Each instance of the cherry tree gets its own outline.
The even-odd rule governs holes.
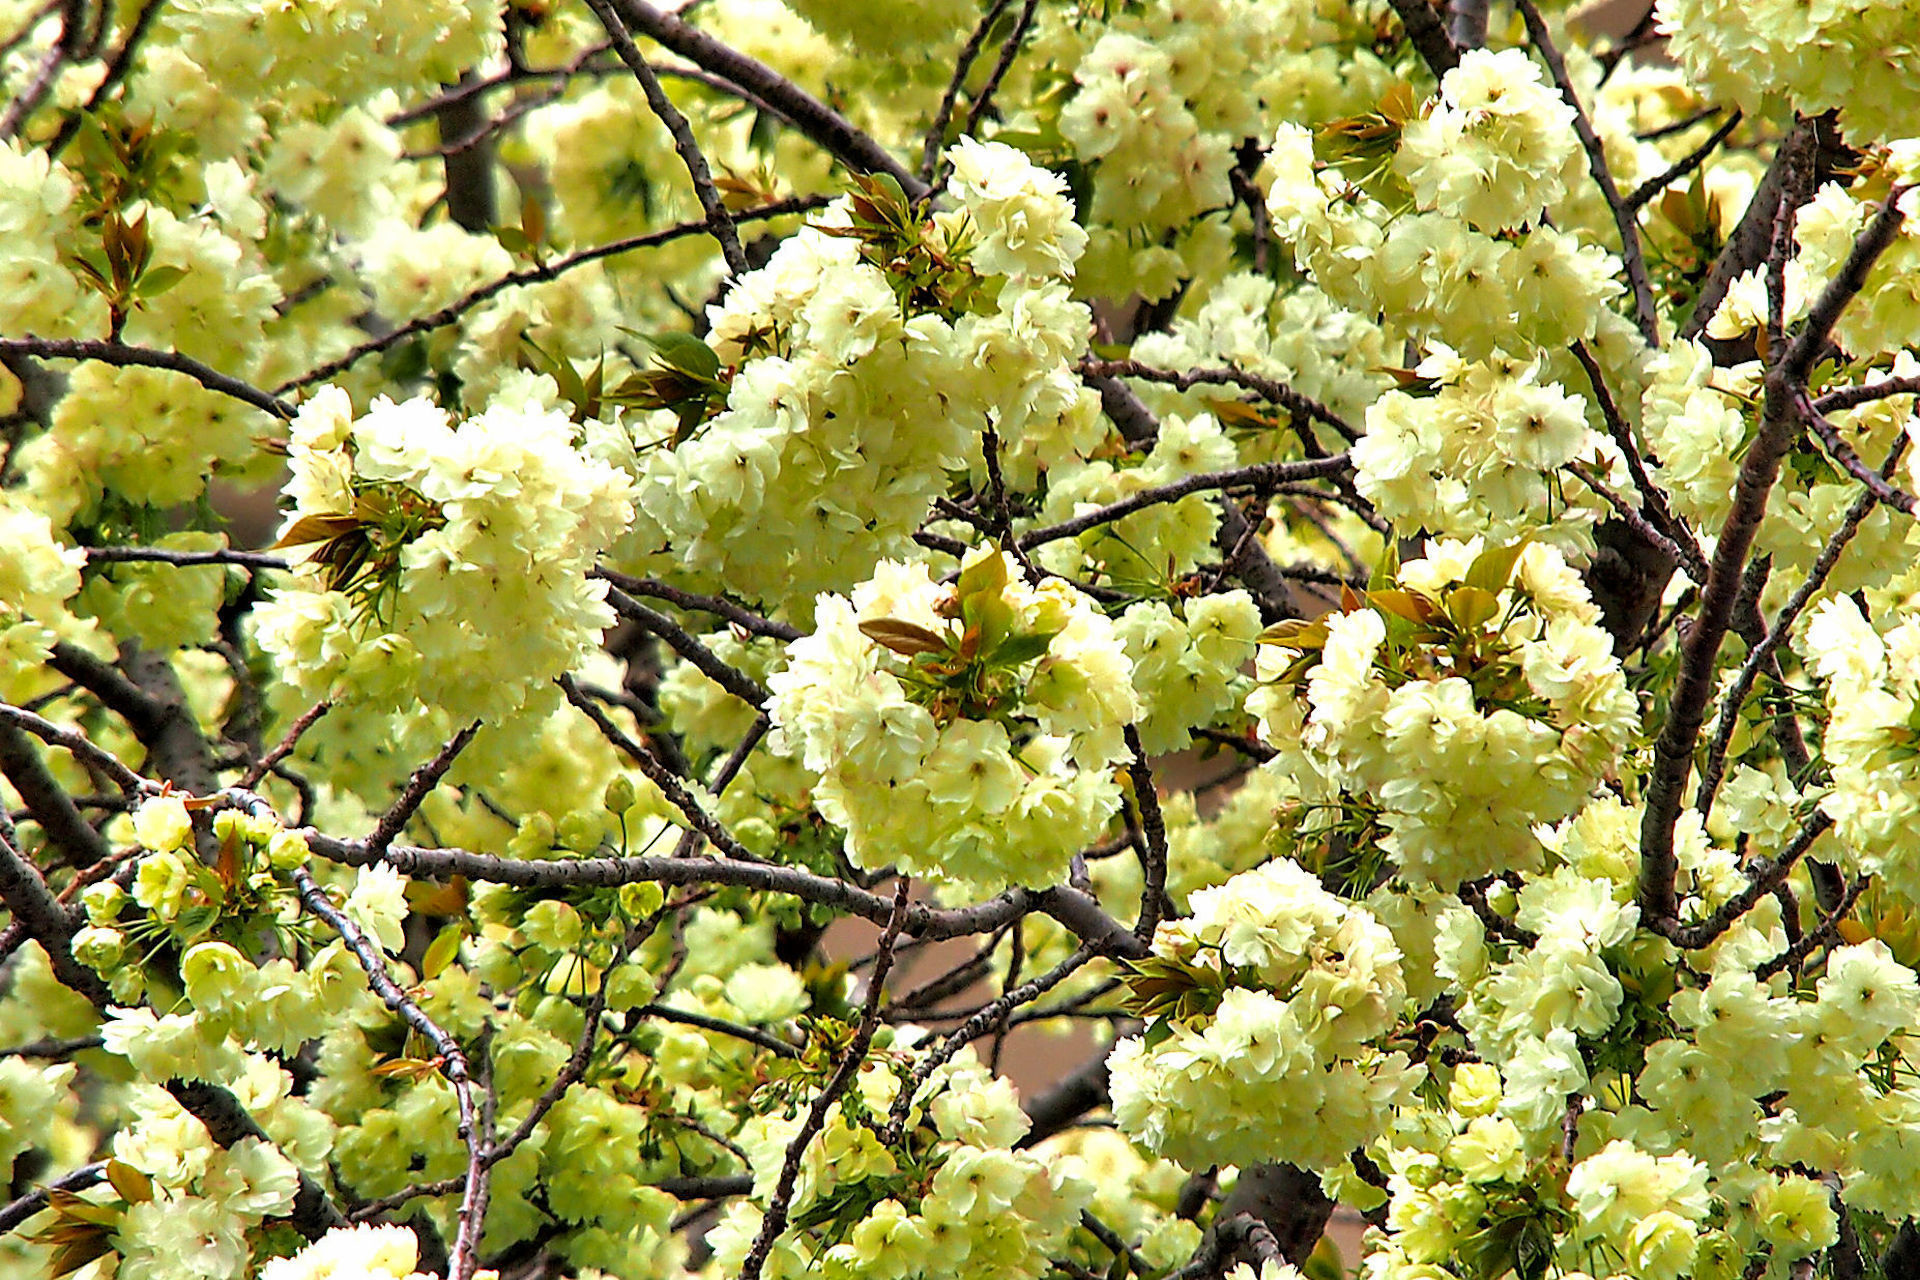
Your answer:
[[[0,0],[0,1172],[0,1265],[9,1274],[125,1280],[687,1277],[1537,1280],[1920,1276],[1920,571],[1914,568],[1920,323],[1920,5],[1904,0],[1642,0],[1602,19],[1533,0],[423,0]],[[1358,1255],[1325,1237],[1337,1205],[1367,1224]]]

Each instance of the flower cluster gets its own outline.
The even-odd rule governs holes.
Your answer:
[[[1266,738],[1303,776],[1325,778],[1373,821],[1361,839],[1375,840],[1406,881],[1448,886],[1492,872],[1538,867],[1541,852],[1530,826],[1562,819],[1580,807],[1638,731],[1638,709],[1582,581],[1555,549],[1539,543],[1485,549],[1477,540],[1429,542],[1427,557],[1401,566],[1394,589],[1375,590],[1315,624],[1284,624],[1266,634],[1257,672],[1268,684],[1248,699]]]
[[[1159,925],[1151,957],[1135,964],[1129,983],[1140,1012],[1152,1019],[1145,1035],[1120,1041],[1108,1061],[1115,1119],[1123,1131],[1150,1150],[1192,1166],[1288,1161],[1312,1168],[1329,1167],[1376,1133],[1388,1107],[1406,1102],[1422,1074],[1400,1053],[1381,1053],[1374,1043],[1396,1025],[1406,993],[1394,937],[1363,907],[1336,899],[1299,865],[1280,860],[1190,895],[1191,917]]]
[[[288,495],[295,503],[280,539],[302,557],[294,582],[255,612],[256,635],[293,683],[312,698],[344,696],[394,708],[421,702],[442,708],[457,722],[509,717],[591,652],[611,619],[604,583],[586,576],[594,560],[632,518],[626,475],[581,451],[565,414],[505,401],[458,425],[424,398],[397,404],[383,398],[356,419],[343,392],[327,388],[308,402],[293,427]]]
[[[1537,1146],[1556,1131],[1564,1117],[1568,1095],[1587,1088],[1592,1050],[1612,1032],[1628,999],[1615,967],[1628,968],[1640,909],[1625,898],[1629,888],[1564,865],[1551,874],[1533,878],[1510,899],[1517,928],[1531,934],[1524,946],[1511,946],[1502,937],[1484,932],[1477,916],[1465,906],[1452,908],[1442,917],[1435,955],[1442,973],[1472,993],[1459,1007],[1461,1023],[1486,1061],[1499,1067],[1507,1082],[1498,1107]],[[1495,890],[1493,910],[1509,905],[1508,894]]]
[[[947,1276],[1037,1278],[1046,1273],[1095,1190],[1072,1158],[1047,1159],[1014,1149],[1029,1127],[1010,1086],[964,1050],[917,1089],[899,1145],[883,1142],[873,1123],[894,1105],[905,1067],[918,1055],[893,1048],[865,1064],[804,1152],[792,1202],[791,1226],[776,1245],[764,1274],[775,1280],[821,1274],[833,1280],[929,1280]],[[802,1124],[802,1114],[773,1113],[748,1121],[740,1136],[754,1173],[754,1203],[736,1204],[713,1233],[714,1256],[724,1271],[734,1272],[761,1227],[764,1202],[771,1197]]]
[[[148,52],[134,81],[134,93],[160,126],[196,136],[218,156],[241,152],[267,130],[264,109],[286,99],[331,103],[364,101],[383,89],[426,85],[452,79],[484,57],[500,41],[500,11],[475,0],[433,0],[430,9],[403,14],[363,0],[337,0],[269,10],[235,0],[202,0],[162,27],[167,38]]]
[[[1394,159],[1394,170],[1407,182],[1421,210],[1445,209],[1484,234],[1536,223],[1543,208],[1562,198],[1570,166],[1579,164],[1571,128],[1574,113],[1523,49],[1471,50],[1441,79],[1439,99],[1405,123]]]
[[[1277,8],[1244,0],[1201,0],[1176,6],[1114,9],[1103,24],[1072,21],[1041,41],[1041,48],[1072,68],[1071,96],[1057,110],[1057,129],[1090,176],[1090,251],[1082,269],[1084,287],[1103,296],[1164,298],[1188,275],[1213,270],[1226,254],[1226,226],[1207,214],[1232,204],[1236,149],[1269,128],[1270,112],[1328,108],[1331,115],[1384,89],[1392,74],[1370,50],[1369,20],[1348,6],[1316,1]]]
[[[1096,397],[1073,377],[1068,362],[1090,329],[1088,310],[1069,298],[1065,280],[1084,242],[1060,180],[1008,146],[967,142],[954,147],[956,209],[926,218],[878,179],[782,244],[764,268],[737,280],[710,316],[708,344],[678,345],[667,357],[679,373],[672,410],[657,409],[644,431],[661,435],[641,455],[636,550],[672,545],[672,571],[695,574],[769,603],[800,607],[818,590],[843,590],[885,556],[903,557],[950,471],[978,464],[981,434],[991,427],[1007,450],[1050,457],[1097,440]]]
[[[171,1064],[172,1075],[215,1080],[238,1069],[235,1048],[291,1054],[318,1035],[366,989],[362,972],[339,942],[329,942],[297,966],[290,955],[304,938],[298,901],[279,878],[307,859],[306,842],[271,819],[228,808],[214,815],[209,832],[220,853],[214,866],[203,865],[195,853],[193,820],[180,797],[168,795],[148,800],[134,816],[134,833],[144,850],[128,890],[108,879],[89,886],[83,897],[89,923],[73,937],[74,954],[105,977],[116,997],[130,1003],[157,987],[184,996],[184,1009],[158,1016],[149,1008],[116,1009],[104,1032],[110,1049],[142,1065]],[[390,871],[361,872],[362,885],[390,884],[385,907],[368,911],[366,893],[356,890],[348,911],[368,924],[372,933],[398,946],[396,909],[403,915],[398,878]],[[274,939],[275,958],[254,960],[253,947],[262,938]]]
[[[361,1225],[334,1229],[292,1257],[271,1260],[261,1273],[261,1280],[427,1280],[415,1268],[418,1262],[418,1238],[405,1227]]]
[[[1724,963],[1704,987],[1680,992],[1670,1004],[1675,1036],[1648,1044],[1636,1089],[1664,1127],[1687,1134],[1688,1146],[1736,1186],[1757,1164],[1834,1170],[1841,1177],[1846,1204],[1901,1219],[1920,1208],[1920,1191],[1898,1153],[1909,1102],[1895,1076],[1902,1071],[1893,1045],[1920,1024],[1920,983],[1880,940],[1834,947],[1810,998],[1785,994]],[[1745,1220],[1744,1230],[1764,1235],[1778,1226],[1757,1214]]]
[[[1542,223],[1542,207],[1560,198],[1579,150],[1561,122],[1566,109],[1523,52],[1474,50],[1442,80],[1442,97],[1421,116],[1407,100],[1389,99],[1376,111],[1315,135],[1299,125],[1282,125],[1267,159],[1267,211],[1312,278],[1337,303],[1367,315],[1384,312],[1416,342],[1444,340],[1474,359],[1605,336],[1626,323],[1606,306],[1620,291],[1617,262],[1603,249]]]
[[[57,635],[73,622],[66,603],[80,590],[85,553],[63,546],[54,538],[50,520],[34,510],[0,496],[0,544],[8,547],[8,555],[0,561],[0,690],[13,700],[15,682],[27,681],[43,663]]]
[[[1183,602],[1178,613],[1168,605],[1154,600],[1130,606],[1115,623],[1133,670],[1133,685],[1144,714],[1138,729],[1146,752],[1155,755],[1187,747],[1192,741],[1191,729],[1206,726],[1243,702],[1250,684],[1240,673],[1253,653],[1260,626],[1258,609],[1245,591],[1234,591]]]
[[[1126,755],[1121,729],[1138,714],[1125,649],[1113,625],[1081,595],[1056,579],[1029,587],[1011,554],[987,547],[971,553],[951,588],[935,582],[924,564],[884,563],[850,598],[823,595],[815,605],[816,631],[790,646],[788,667],[769,678],[775,749],[793,753],[821,776],[813,797],[822,814],[848,832],[848,852],[857,865],[937,876],[989,891],[1013,883],[1039,887],[1062,879],[1069,859],[1117,812],[1121,796],[1111,768]]]
[[[1669,37],[1669,48],[1690,77],[1722,99],[1756,109],[1778,94],[1807,116],[1839,108],[1841,126],[1852,142],[1864,144],[1907,135],[1911,131],[1910,92],[1920,67],[1915,38],[1920,31],[1920,8],[1904,0],[1845,0],[1813,6],[1782,0],[1750,5],[1737,0],[1661,0],[1656,10],[1660,31]]]
[[[1552,515],[1552,536],[1564,538],[1598,518],[1604,500],[1557,474],[1567,463],[1585,458],[1604,474],[1613,448],[1589,427],[1585,400],[1544,379],[1541,359],[1519,361],[1503,358],[1470,363],[1438,344],[1413,372],[1422,380],[1423,396],[1388,390],[1366,410],[1366,435],[1352,448],[1357,488],[1383,515],[1405,527],[1425,527],[1440,535],[1466,537],[1479,534],[1496,543],[1510,542],[1540,524],[1543,511]]]
[[[1366,316],[1340,307],[1310,283],[1283,291],[1272,278],[1252,273],[1235,273],[1218,282],[1192,314],[1182,311],[1168,331],[1139,334],[1130,355],[1146,365],[1171,369],[1228,366],[1275,380],[1349,418],[1359,417],[1387,383],[1381,370],[1390,364],[1381,326]],[[1224,389],[1204,386],[1184,393],[1139,383],[1141,397],[1163,413],[1177,407],[1194,416]],[[1242,462],[1273,460],[1291,432],[1269,429],[1244,431],[1237,441]],[[1294,430],[1317,429],[1314,424],[1295,419]]]
[[[63,242],[72,232],[78,211],[74,208],[78,185],[68,168],[50,159],[44,150],[24,148],[17,140],[0,141],[0,311],[8,315],[10,330],[54,336],[76,336],[97,329],[106,312],[98,296],[85,288],[62,260]]]
[[[1907,852],[1914,823],[1920,819],[1920,619],[1891,618],[1884,633],[1865,617],[1853,598],[1838,595],[1819,604],[1805,626],[1803,648],[1812,671],[1825,682],[1825,703],[1829,713],[1823,749],[1832,773],[1832,786],[1820,803],[1863,870],[1878,876],[1887,890],[1920,904],[1920,872]]]

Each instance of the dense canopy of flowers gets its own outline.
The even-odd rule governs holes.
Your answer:
[[[1909,1275],[1920,1244],[1920,151],[1920,4],[1907,0],[1625,0],[1634,34],[1614,41],[1567,0],[423,0],[0,0],[0,1274],[83,1280],[1201,1280],[1774,1280]],[[1336,1203],[1365,1229],[1328,1235]]]

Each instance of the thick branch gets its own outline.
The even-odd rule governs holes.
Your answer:
[[[1442,77],[1459,64],[1460,51],[1428,0],[1389,0],[1391,6],[1400,18],[1408,37],[1436,78]]]
[[[18,727],[47,743],[69,751],[90,768],[98,770],[130,795],[144,795],[159,791],[161,787],[129,768],[117,758],[81,734],[61,727],[35,713],[0,702],[0,723]]]
[[[83,916],[58,902],[35,867],[15,846],[8,833],[0,833],[0,901],[47,954],[54,976],[64,985],[103,1007],[111,998],[106,987],[95,972],[72,956],[70,942]]]
[[[111,847],[78,810],[66,789],[59,784],[26,733],[12,724],[0,723],[0,770],[17,791],[34,818],[69,866],[79,870],[111,856]]]
[[[890,900],[858,886],[796,868],[730,858],[616,857],[556,859],[515,859],[456,849],[430,849],[398,844],[378,855],[361,840],[342,840],[305,827],[301,832],[315,854],[353,867],[385,864],[404,874],[438,880],[462,877],[529,888],[608,887],[644,882],[672,885],[723,885],[782,893],[847,914],[882,923],[890,918]],[[1128,928],[1108,915],[1091,896],[1075,889],[1057,887],[1036,891],[1017,890],[971,906],[946,908],[910,903],[904,929],[911,936],[936,940],[982,934],[1037,910],[1052,917],[1102,955],[1137,958],[1147,952]]]
[[[1734,280],[1761,262],[1769,247],[1773,225],[1789,175],[1810,162],[1816,145],[1816,125],[1812,119],[1801,119],[1779,144],[1772,162],[1750,200],[1745,212],[1703,281],[1692,313],[1678,331],[1679,338],[1689,340],[1700,336],[1718,310]]]

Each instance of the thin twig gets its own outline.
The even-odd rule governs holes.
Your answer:
[[[1721,936],[1762,899],[1771,895],[1786,879],[1800,859],[1833,824],[1833,819],[1823,812],[1816,812],[1777,856],[1763,862],[1748,872],[1748,885],[1704,920],[1692,926],[1679,926],[1669,921],[1655,927],[1677,946],[1685,950],[1697,950],[1707,946]]]
[[[1352,468],[1348,455],[1344,453],[1327,458],[1296,462],[1263,463],[1216,472],[1197,473],[1163,485],[1150,488],[1056,524],[1029,531],[1018,539],[1018,546],[1024,550],[1083,533],[1142,510],[1203,492],[1239,488],[1263,490],[1285,482],[1341,475]]]
[[[1037,7],[1038,0],[1025,0],[1022,10],[1011,32],[1003,43],[1000,55],[986,82],[971,103],[964,133],[971,135],[977,132],[989,109],[994,96],[1011,67],[1030,27]]]
[[[106,1179],[107,1161],[98,1161],[80,1167],[24,1195],[0,1208],[0,1236],[7,1234],[47,1207],[53,1192],[77,1193]]]
[[[1732,282],[1760,261],[1768,248],[1774,219],[1789,175],[1812,163],[1818,139],[1814,120],[1802,118],[1778,145],[1773,159],[1742,216],[1701,283],[1694,308],[1677,332],[1680,339],[1691,340],[1701,335],[1721,305]]]
[[[680,1024],[723,1035],[749,1043],[785,1058],[798,1060],[802,1052],[793,1045],[757,1028],[736,1023],[687,1010],[682,1010],[655,1002],[641,1007],[636,1011],[642,1016]]]
[[[1631,476],[1651,519],[1673,545],[1676,558],[1696,584],[1704,582],[1707,569],[1706,559],[1691,529],[1671,508],[1665,490],[1653,481],[1647,470],[1631,427],[1612,392],[1598,359],[1585,341],[1572,344],[1571,351],[1587,376],[1589,386],[1615,444],[1625,458]]]
[[[129,72],[159,13],[169,0],[146,0],[121,43],[108,62],[106,72],[95,86],[83,106],[67,114],[46,149],[50,158],[57,160],[77,134],[85,118],[96,110],[121,83]],[[103,18],[114,6],[102,3],[101,8]]]
[[[1633,206],[1621,197],[1604,153],[1604,148],[1569,77],[1563,59],[1540,12],[1532,0],[1515,0],[1534,46],[1538,50],[1564,100],[1574,112],[1574,127],[1587,157],[1590,172],[1612,214],[1622,245],[1622,263],[1632,292],[1636,322],[1647,344],[1656,348],[1660,345],[1657,312]]]
[[[1123,377],[1169,385],[1182,392],[1198,385],[1232,385],[1241,387],[1297,417],[1319,422],[1329,427],[1349,442],[1357,441],[1360,433],[1340,415],[1324,404],[1295,390],[1284,382],[1234,368],[1206,368],[1177,371],[1158,368],[1133,360],[1106,360],[1088,359],[1080,362],[1077,370],[1086,377]],[[1303,431],[1303,443],[1310,443],[1310,438]]]
[[[1797,971],[1814,950],[1839,936],[1838,927],[1851,911],[1874,878],[1863,874],[1852,881],[1833,910],[1826,914],[1818,926],[1807,933],[1780,955],[1766,962],[1755,971],[1756,978],[1763,983],[1776,974],[1791,968]]]
[[[1154,776],[1136,725],[1128,724],[1124,730],[1124,738],[1133,758],[1127,765],[1143,837],[1140,859],[1142,864],[1143,884],[1135,933],[1143,942],[1150,940],[1168,905],[1165,888],[1169,864],[1169,853],[1164,817],[1159,803]]]
[[[929,187],[892,157],[877,141],[851,124],[845,117],[769,67],[644,0],[613,0],[613,4],[627,29],[644,34],[666,48],[758,96],[772,106],[801,133],[858,172],[888,172],[911,200],[926,196]]]
[[[607,598],[616,612],[667,643],[687,662],[728,692],[757,709],[763,707],[770,696],[769,691],[756,680],[726,663],[700,640],[664,614],[641,603],[618,588],[610,585]]]
[[[884,996],[884,981],[892,966],[893,952],[904,926],[911,880],[903,875],[897,883],[890,918],[879,942],[879,957],[869,981],[869,987],[860,1022],[832,1076],[812,1102],[796,1136],[787,1148],[778,1180],[758,1232],[741,1266],[741,1280],[758,1280],[775,1242],[789,1222],[792,1201],[806,1149],[824,1126],[827,1114],[853,1081],[880,1023],[879,1012]]]
[[[932,1075],[967,1045],[992,1029],[1005,1011],[1015,1009],[1044,994],[1075,973],[1094,957],[1094,951],[1083,944],[1051,969],[1006,992],[986,1005],[947,1037],[940,1046],[916,1064],[909,1080],[901,1085],[892,1106],[886,1131],[889,1145],[899,1142],[919,1090]]]
[[[1641,184],[1625,197],[1624,203],[1629,210],[1638,211],[1673,183],[1685,177],[1699,167],[1742,121],[1743,117],[1740,109],[1735,109],[1724,123],[1717,129],[1698,147],[1666,170]]]
[[[338,933],[364,969],[371,988],[392,1011],[431,1043],[440,1062],[440,1069],[456,1096],[459,1135],[468,1152],[468,1166],[450,1264],[450,1280],[471,1280],[477,1265],[480,1233],[486,1209],[489,1165],[486,1158],[488,1139],[479,1124],[473,1094],[473,1083],[466,1052],[457,1039],[442,1028],[394,981],[379,947],[333,903],[304,867],[296,867],[291,876],[304,906]]]
[[[632,595],[662,599],[682,609],[710,613],[751,634],[786,641],[796,640],[805,634],[791,624],[766,618],[729,599],[691,592],[651,579],[634,577],[602,566],[592,571],[591,576],[602,578]]]
[[[1813,433],[1821,442],[1835,462],[1862,485],[1873,499],[1911,516],[1920,504],[1913,495],[1890,484],[1886,475],[1869,468],[1839,433],[1833,423],[1815,409],[1803,390],[1797,397],[1799,410]]]
[[[383,852],[391,845],[478,731],[479,725],[478,720],[456,733],[433,758],[414,770],[405,789],[397,800],[381,817],[366,842],[376,853]]]
[[[947,129],[951,121],[958,98],[993,26],[1012,0],[995,0],[977,24],[957,55],[955,68],[923,141],[920,177],[930,185],[934,180]]]
[[[275,391],[282,394],[332,378],[369,355],[385,351],[413,337],[447,325],[506,290],[515,286],[549,282],[582,265],[641,249],[656,247],[707,231],[707,222],[702,219],[580,250],[566,256],[512,272],[471,291],[438,310],[410,320],[388,332],[361,343],[345,353],[281,384]],[[814,210],[828,203],[823,196],[804,196],[780,200],[732,215],[735,226]]]
[[[239,787],[250,790],[256,788],[264,777],[296,748],[300,739],[308,730],[331,710],[334,704],[330,701],[323,700],[316,703],[294,721],[279,743],[247,770],[238,783]]]
[[[634,762],[680,812],[690,826],[730,857],[749,863],[761,861],[721,824],[707,813],[679,779],[650,751],[623,731],[581,691],[571,676],[561,676],[558,682],[568,701],[585,715],[608,741]]]
[[[1830,414],[1873,401],[1895,396],[1920,394],[1920,377],[1888,378],[1865,384],[1827,392],[1812,402],[1815,409],[1824,414]]]
[[[608,34],[618,56],[638,80],[653,112],[672,136],[675,148],[688,171],[709,230],[719,244],[731,274],[737,277],[748,273],[750,268],[731,215],[715,186],[711,169],[685,116],[674,105],[609,0],[585,0]]]
[[[60,1061],[71,1057],[74,1053],[101,1047],[103,1040],[99,1035],[93,1035],[64,1039],[45,1039],[0,1049],[0,1059],[12,1057],[26,1057]]]

